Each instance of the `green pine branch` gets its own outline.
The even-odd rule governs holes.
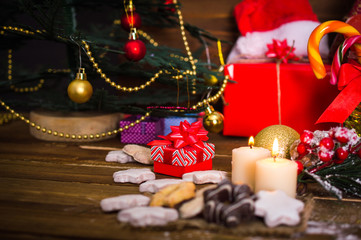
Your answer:
[[[339,164],[334,164],[328,167],[324,168],[312,173],[307,170],[300,174],[298,181],[301,182],[307,182],[310,180],[309,177],[314,181],[318,182],[324,189],[334,194],[337,198],[342,199],[343,195],[347,194],[359,197],[361,197],[361,158],[355,154],[351,154],[343,163]]]

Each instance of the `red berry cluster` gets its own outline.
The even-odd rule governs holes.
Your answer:
[[[326,163],[329,165],[332,163],[339,164],[344,162],[350,154],[358,154],[359,157],[361,157],[361,150],[360,137],[358,137],[354,129],[349,129],[341,127],[336,127],[338,128],[333,128],[328,131],[317,131],[313,132],[306,130],[301,134],[299,143],[297,146],[297,151],[298,155],[297,159],[299,160],[306,156],[311,155],[312,158],[316,157],[320,161]]]

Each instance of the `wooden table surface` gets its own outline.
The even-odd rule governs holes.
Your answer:
[[[140,231],[129,229],[120,228],[115,213],[103,213],[98,205],[102,199],[123,194],[139,193],[138,185],[113,183],[112,175],[115,171],[131,168],[142,168],[146,166],[138,163],[121,164],[105,162],[105,156],[110,150],[121,149],[122,145],[118,138],[94,143],[72,143],[48,142],[35,139],[29,133],[28,127],[24,122],[16,121],[0,126],[0,239],[158,239],[264,239],[260,237],[241,237],[230,234],[221,234],[216,232],[193,229],[180,230],[144,230]],[[340,201],[331,198],[317,187],[310,189],[314,195],[315,206],[309,219],[307,231],[293,237],[296,239],[361,239],[361,199],[347,199]],[[242,145],[246,145],[246,139],[238,137],[226,137],[211,133],[209,142],[216,143],[216,155],[214,159],[214,169],[223,170],[231,173],[231,150]],[[166,176],[157,174],[158,179]]]

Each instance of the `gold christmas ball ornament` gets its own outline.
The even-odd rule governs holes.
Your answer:
[[[215,72],[214,74],[204,73],[203,76],[204,81],[205,85],[210,86],[214,86],[218,84],[219,82],[218,78],[217,77],[219,73],[220,72]]]
[[[268,149],[272,152],[272,148],[273,144],[275,138],[277,138],[279,146],[279,157],[288,158],[289,160],[290,156],[290,148],[293,143],[300,138],[300,137],[299,133],[290,127],[283,125],[274,125],[267,127],[260,131],[255,137],[255,144],[254,146],[258,147],[262,147]]]
[[[349,117],[348,117],[344,123],[344,126],[350,129],[355,129],[356,133],[360,136],[361,136],[361,123],[360,125],[361,119],[361,104],[359,104]]]
[[[213,133],[218,133],[222,131],[223,129],[224,115],[214,110],[212,106],[208,106],[205,112],[206,114],[204,118],[203,119],[203,125],[206,130]]]
[[[91,98],[93,91],[92,85],[87,80],[84,68],[80,68],[78,73],[77,73],[76,77],[69,85],[67,89],[68,95],[70,99],[74,102],[79,103],[84,103],[88,101]]]

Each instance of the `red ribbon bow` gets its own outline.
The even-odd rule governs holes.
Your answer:
[[[194,147],[198,149],[203,149],[204,145],[203,141],[207,141],[208,137],[207,136],[208,132],[202,129],[202,124],[200,120],[191,124],[186,120],[183,122],[181,122],[179,126],[170,126],[172,132],[165,136],[158,136],[166,140],[155,140],[147,144],[152,146],[161,145],[173,145],[174,148],[182,148],[186,146]]]
[[[299,59],[294,53],[295,48],[292,46],[293,47],[288,46],[287,42],[287,38],[282,41],[274,39],[272,41],[272,44],[267,44],[268,51],[266,52],[266,56],[270,58],[274,58],[282,60],[283,63],[287,63],[289,59],[290,60],[299,60]]]
[[[323,113],[317,121],[316,123],[328,122],[332,122],[343,123],[351,114],[361,101],[361,65],[353,61],[352,62],[343,64],[340,69],[338,79],[338,89],[341,91],[335,99]]]

